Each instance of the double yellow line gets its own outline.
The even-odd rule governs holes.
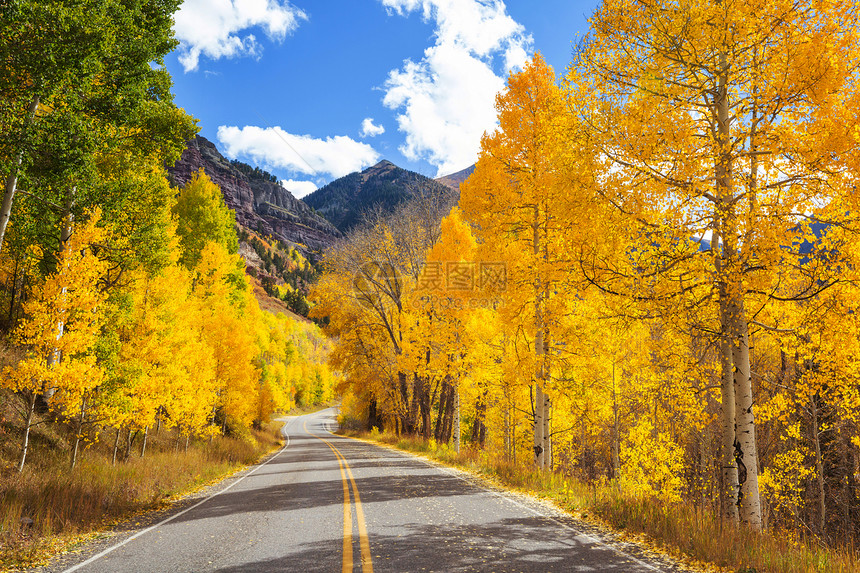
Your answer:
[[[343,573],[353,573],[353,545],[351,501],[349,483],[352,487],[352,491],[355,501],[355,509],[358,527],[361,556],[362,573],[373,573],[372,561],[364,515],[359,493],[351,468],[343,455],[332,443],[314,434],[314,437],[322,441],[330,448],[337,458],[341,473],[344,495],[344,526],[343,549]],[[308,434],[306,421],[303,428]]]

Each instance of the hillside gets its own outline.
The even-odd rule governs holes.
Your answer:
[[[263,236],[270,236],[287,245],[294,246],[306,254],[315,251],[322,251],[340,237],[341,233],[328,221],[316,213],[279,184],[274,176],[258,168],[236,161],[229,161],[221,155],[214,144],[203,137],[198,136],[190,141],[180,160],[168,170],[175,185],[182,186],[201,168],[221,189],[228,206],[235,211],[237,222],[244,227]]]
[[[446,185],[455,190],[459,190],[459,185],[467,179],[475,170],[475,164],[474,164],[458,172],[436,178],[435,181]]]
[[[304,198],[305,203],[322,215],[343,233],[347,232],[361,222],[363,214],[377,208],[390,213],[399,204],[420,193],[447,195],[452,193],[451,188],[417,173],[400,168],[388,161],[384,160],[362,171],[353,173],[332,182]]]

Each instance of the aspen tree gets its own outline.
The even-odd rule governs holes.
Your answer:
[[[564,305],[563,300],[577,291],[569,270],[579,243],[586,235],[590,217],[598,217],[598,210],[587,216],[591,177],[588,152],[570,153],[571,148],[581,151],[579,133],[569,127],[565,114],[564,99],[553,71],[538,53],[521,72],[510,75],[505,90],[497,96],[496,104],[500,125],[499,130],[482,138],[481,154],[474,173],[461,187],[460,205],[466,218],[475,225],[487,260],[500,255],[507,265],[509,293],[505,298],[510,331],[521,338],[516,342],[529,348],[521,355],[528,356],[533,370],[534,408],[534,443],[535,465],[548,470],[552,463],[550,418],[552,356],[556,350],[557,308]],[[528,333],[529,340],[522,339],[522,332]]]
[[[810,231],[802,216],[847,193],[848,185],[843,175],[853,159],[855,137],[846,118],[857,117],[849,102],[856,101],[856,2],[791,2],[727,1],[700,4],[678,1],[635,3],[607,0],[592,17],[593,29],[573,63],[569,78],[582,121],[589,124],[608,169],[599,184],[602,196],[638,223],[643,240],[652,245],[654,276],[677,283],[677,260],[711,257],[711,273],[690,281],[704,288],[711,285],[720,316],[718,328],[723,357],[724,377],[724,432],[733,427],[740,519],[755,528],[762,526],[750,358],[750,315],[771,301],[773,271],[797,237]],[[671,246],[711,234],[712,247],[701,254],[697,250]],[[792,296],[810,296],[820,285],[809,283]],[[661,294],[671,297],[669,283],[663,284]]]
[[[18,471],[23,471],[29,445],[29,435],[33,422],[36,400],[47,388],[58,392],[67,411],[76,412],[83,407],[83,400],[101,381],[103,373],[91,351],[101,324],[105,295],[98,284],[105,271],[105,265],[93,251],[93,246],[103,238],[104,232],[96,226],[101,214],[96,210],[85,224],[79,226],[71,235],[58,255],[58,268],[33,293],[24,307],[26,318],[20,325],[15,335],[18,342],[28,348],[27,356],[14,368],[7,369],[3,378],[4,385],[16,391],[24,392],[28,398]],[[59,336],[57,324],[63,325],[63,334]]]
[[[163,67],[163,58],[176,45],[172,30],[172,15],[180,3],[176,0],[147,0],[135,3],[116,0],[77,0],[73,2],[47,2],[40,0],[11,0],[0,5],[0,123],[6,136],[0,142],[0,159],[4,189],[0,213],[0,252],[20,185],[53,173],[89,192],[96,186],[84,185],[100,151],[112,148],[118,129],[148,151],[159,150],[162,161],[174,162],[194,130],[191,119],[173,105],[169,77]],[[51,193],[51,184],[26,190],[30,193]],[[83,201],[83,208],[93,208],[102,198],[93,197]],[[55,202],[57,197],[41,197]]]

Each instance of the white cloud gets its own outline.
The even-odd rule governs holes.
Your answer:
[[[307,175],[315,175],[328,174],[334,177],[340,177],[374,164],[379,160],[379,153],[371,146],[354,140],[346,136],[327,137],[323,139],[315,138],[308,135],[297,135],[289,133],[279,127],[265,128],[254,126],[247,126],[240,128],[233,126],[219,126],[217,133],[218,140],[224,145],[224,154],[231,158],[242,156],[247,157],[260,164]]]
[[[362,138],[370,137],[374,137],[382,134],[386,132],[384,126],[374,124],[372,118],[368,117],[363,120],[361,129],[360,134]]]
[[[292,193],[295,198],[302,198],[318,189],[318,187],[315,183],[310,181],[296,180],[288,179],[290,180],[282,180],[281,185],[286,189]]]
[[[185,0],[176,14],[174,29],[176,37],[180,42],[179,51],[179,60],[186,72],[196,70],[202,55],[213,59],[260,55],[261,47],[254,35],[249,33],[243,36],[239,33],[259,26],[272,41],[282,41],[287,34],[297,28],[301,20],[307,19],[306,13],[283,0]]]
[[[504,86],[507,71],[523,67],[534,42],[524,28],[507,14],[504,2],[500,0],[380,0],[389,11],[405,16],[419,9],[425,20],[434,22],[436,43],[425,50],[423,58],[417,63],[407,59],[401,68],[390,72],[385,85],[386,94],[383,101],[386,106],[400,112],[397,117],[399,130],[406,134],[406,140],[399,150],[410,160],[422,158],[437,166],[439,176],[459,170],[476,161],[482,134],[496,127],[495,96]]]

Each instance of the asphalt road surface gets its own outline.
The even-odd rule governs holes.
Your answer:
[[[220,484],[208,497],[190,502],[154,519],[150,526],[122,531],[75,554],[65,555],[40,571],[74,573],[217,572],[221,573],[338,571],[351,572],[421,571],[630,572],[677,571],[675,566],[632,545],[620,543],[595,532],[585,533],[589,526],[571,520],[529,498],[485,488],[461,472],[436,466],[410,455],[330,434],[335,425],[333,408],[318,413],[289,419],[283,430],[288,445],[265,462]]]

